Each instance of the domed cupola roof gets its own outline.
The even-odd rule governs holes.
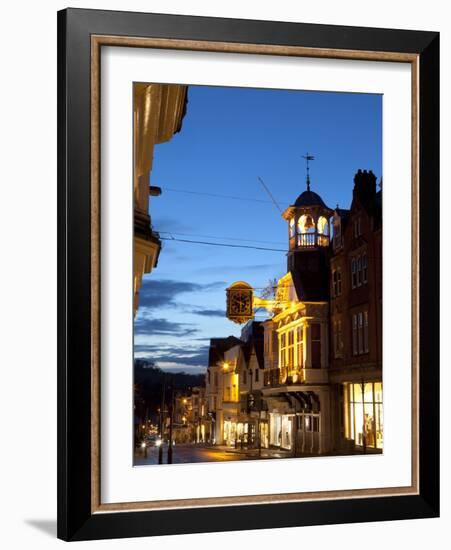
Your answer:
[[[308,189],[300,194],[296,200],[293,206],[300,207],[304,207],[319,206],[323,208],[329,208],[325,204],[321,197],[316,193]]]
[[[328,213],[332,213],[332,210],[327,206],[319,195],[310,189],[310,184],[309,161],[314,160],[314,156],[307,154],[303,157],[306,161],[306,167],[307,171],[306,176],[306,185],[307,189],[299,195],[294,203],[289,206],[282,214],[283,218],[287,220],[291,220],[295,216],[298,209],[311,208],[315,210],[322,210],[324,211],[322,215],[326,215]]]

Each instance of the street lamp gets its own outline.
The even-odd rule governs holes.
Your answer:
[[[141,446],[143,453],[144,458],[147,458],[147,446],[145,441],[144,440],[141,444]]]

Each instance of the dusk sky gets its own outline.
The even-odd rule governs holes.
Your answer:
[[[279,249],[275,251],[213,246],[164,240],[157,268],[144,277],[135,324],[135,356],[153,360],[164,370],[196,373],[206,371],[209,339],[213,337],[239,336],[241,327],[225,318],[226,287],[236,280],[244,280],[259,290],[286,272],[287,225],[257,178],[262,178],[283,210],[306,189],[304,155],[308,152],[316,157],[311,166],[311,189],[319,194],[330,208],[349,208],[352,200],[353,176],[358,169],[372,169],[379,181],[382,174],[382,95],[188,86],[187,110],[181,130],[169,142],[155,146],[151,183],[162,188],[162,196],[150,198],[150,213],[153,227],[164,238],[184,239]]]

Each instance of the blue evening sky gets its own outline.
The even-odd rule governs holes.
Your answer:
[[[206,369],[209,338],[240,334],[240,327],[225,318],[225,288],[236,280],[245,280],[258,289],[267,285],[269,280],[282,276],[286,270],[287,229],[286,223],[258,180],[262,178],[283,210],[305,189],[305,162],[302,156],[308,152],[316,157],[311,166],[311,188],[320,195],[329,207],[349,208],[352,198],[353,176],[358,169],[372,169],[379,181],[382,174],[382,95],[189,86],[187,110],[181,130],[169,142],[155,146],[151,183],[164,189],[160,197],[151,197],[150,214],[154,228],[162,237],[275,248],[283,251],[270,251],[223,247],[164,240],[157,268],[144,277],[139,310],[135,322],[135,356],[151,358],[163,369],[173,371],[200,372]],[[240,198],[214,197],[209,194]]]

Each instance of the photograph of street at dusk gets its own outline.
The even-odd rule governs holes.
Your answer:
[[[134,83],[134,466],[150,465],[383,453],[382,339],[382,95],[240,88],[149,83]]]

